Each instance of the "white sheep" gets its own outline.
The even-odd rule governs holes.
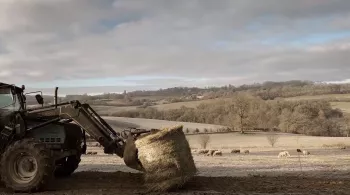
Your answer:
[[[290,155],[288,151],[282,151],[284,152],[280,152],[278,156],[278,158],[285,157],[290,157]]]
[[[303,155],[310,155],[310,152],[305,150],[302,151]]]
[[[222,152],[220,151],[215,151],[213,154],[213,156],[222,156]]]

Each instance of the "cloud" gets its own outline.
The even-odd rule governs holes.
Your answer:
[[[349,17],[350,1],[346,0],[266,0],[262,3],[258,3],[254,0],[227,0],[211,1],[207,0],[177,1],[152,0],[146,1],[106,0],[102,1],[86,0],[25,0],[20,3],[8,0],[2,0],[0,4],[0,78],[5,82],[25,84],[35,87],[53,84],[84,86],[84,82],[89,83],[103,83],[104,78],[120,78],[110,82],[106,80],[106,85],[110,86],[112,82],[122,85],[128,83],[130,90],[133,86],[159,88],[183,85],[196,85],[201,86],[261,82],[267,80],[306,79],[315,81],[344,80],[349,78],[350,27],[346,21]],[[126,82],[130,78],[143,77],[141,81]],[[160,76],[165,77],[160,80],[152,79]]]

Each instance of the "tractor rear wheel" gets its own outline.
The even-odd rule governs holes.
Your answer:
[[[75,155],[69,156],[59,160],[58,163],[59,164],[56,169],[55,172],[55,176],[58,177],[67,177],[71,175],[78,167],[81,160],[81,154],[79,154]]]
[[[33,192],[38,191],[45,187],[52,179],[55,168],[55,162],[50,150],[46,146],[44,143],[38,142],[33,139],[25,139],[18,141],[9,146],[3,154],[1,160],[1,165],[0,169],[1,173],[1,179],[7,187],[17,192]]]

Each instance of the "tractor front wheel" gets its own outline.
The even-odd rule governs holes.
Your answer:
[[[1,173],[1,179],[7,187],[17,192],[33,192],[41,190],[45,186],[52,180],[55,167],[55,162],[50,150],[46,146],[44,143],[38,142],[33,139],[25,139],[16,142],[8,147],[2,156],[1,161],[1,165],[0,169]]]
[[[55,172],[55,176],[58,177],[67,177],[71,175],[78,167],[81,160],[81,154],[79,154],[75,155],[69,156],[59,160],[59,164],[56,169]]]

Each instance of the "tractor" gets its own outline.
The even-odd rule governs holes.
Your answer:
[[[87,147],[86,140],[87,134],[99,143],[104,149],[104,153],[109,154],[115,154],[124,160],[125,164],[132,168],[140,170],[142,167],[137,157],[137,150],[134,142],[139,135],[152,132],[151,130],[128,128],[120,132],[115,131],[112,127],[93,110],[89,104],[82,103],[77,100],[60,103],[57,100],[57,96],[58,86],[54,92],[54,103],[50,104],[45,104],[42,92],[38,91],[34,96],[37,104],[31,107],[26,103],[28,97],[31,93],[24,93],[25,87],[23,84],[21,87],[5,83],[0,83],[0,170],[1,180],[7,188],[11,189],[16,192],[34,192],[43,190],[51,182],[56,178],[61,177],[68,177],[77,169],[81,160],[81,156],[86,153]]]

